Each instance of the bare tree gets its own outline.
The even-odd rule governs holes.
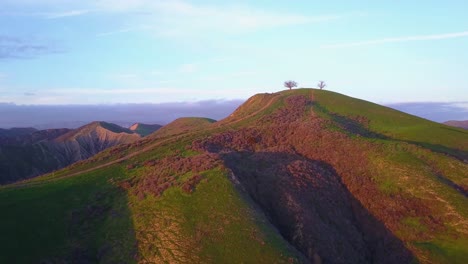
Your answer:
[[[289,88],[289,90],[290,90],[298,85],[297,82],[290,80],[289,81],[285,81],[284,83],[284,87]]]
[[[327,86],[325,82],[323,81],[319,81],[318,85],[317,83],[318,88],[322,89],[321,90]]]

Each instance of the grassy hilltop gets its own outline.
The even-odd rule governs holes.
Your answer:
[[[191,118],[179,120],[136,142],[110,148],[91,158],[56,172],[23,182],[0,187],[0,263],[174,263],[464,263],[468,256],[468,132],[409,115],[386,107],[332,92],[313,89],[299,89],[271,94],[256,94],[223,121]]]

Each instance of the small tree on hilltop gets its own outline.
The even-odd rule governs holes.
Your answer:
[[[289,90],[290,90],[295,87],[297,87],[297,82],[290,80],[289,81],[285,81],[284,83],[284,87],[289,88]]]
[[[323,81],[319,81],[318,85],[317,83],[318,88],[322,89],[321,90],[327,86],[325,82]]]

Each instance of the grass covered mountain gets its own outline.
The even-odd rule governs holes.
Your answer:
[[[74,130],[64,129],[60,129],[36,130],[29,134],[24,133],[20,136],[0,138],[0,184],[3,184],[37,176],[69,165],[77,161],[86,159],[110,147],[123,143],[130,143],[138,140],[142,137],[129,130],[110,123],[102,122],[94,122]]]
[[[465,263],[468,255],[468,132],[409,115],[392,109],[332,92],[313,89],[299,89],[271,94],[256,94],[224,120],[207,124],[201,119],[191,119],[196,129],[165,134],[110,148],[91,158],[54,173],[0,188],[0,210],[5,213],[0,219],[0,263],[7,263],[207,263]]]
[[[444,122],[444,124],[451,126],[467,129],[468,129],[468,120],[460,121],[451,120],[451,121]]]

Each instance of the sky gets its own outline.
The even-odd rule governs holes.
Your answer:
[[[463,0],[415,0],[373,1],[341,0],[320,1],[308,0],[283,1],[145,0],[0,0],[0,103],[13,103],[19,105],[69,105],[188,102],[211,100],[246,99],[256,93],[283,91],[283,82],[290,79],[298,82],[300,87],[316,87],[318,80],[324,80],[328,85],[327,89],[378,103],[438,102],[453,103],[468,108],[468,2]]]

